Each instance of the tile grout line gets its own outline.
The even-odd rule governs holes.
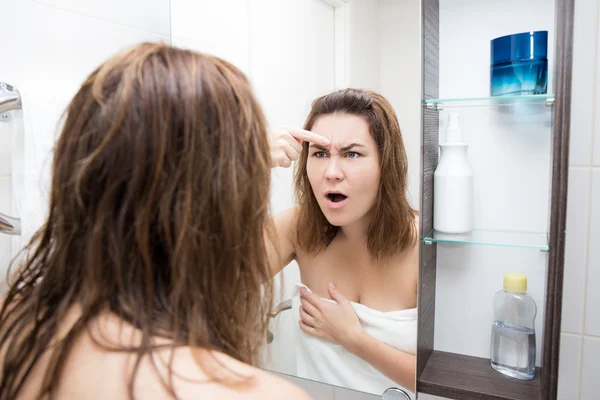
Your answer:
[[[109,19],[96,16],[75,11],[62,7],[54,5],[48,4],[39,0],[27,0],[35,4],[41,5],[46,7],[55,9],[72,14],[110,23],[124,27],[159,36],[164,37],[168,37],[168,34],[160,33],[148,30],[119,22],[114,21]]]
[[[589,339],[600,340],[600,335],[594,335],[579,333],[570,332],[566,331],[561,331],[561,335],[564,335],[574,337],[579,337]]]
[[[594,167],[594,147],[596,130],[600,127],[596,125],[598,124],[598,119],[595,112],[599,101],[598,96],[600,92],[600,80],[598,79],[598,75],[600,71],[598,68],[598,62],[600,62],[600,7],[596,1],[596,14],[595,18],[596,36],[596,61],[594,74],[592,78],[595,90],[594,97],[592,103],[592,132],[590,144],[590,166]]]

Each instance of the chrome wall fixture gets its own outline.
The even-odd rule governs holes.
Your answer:
[[[20,219],[7,216],[7,215],[0,213],[0,233],[3,233],[11,235],[21,235],[21,223]]]
[[[3,82],[0,82],[0,120],[5,121],[10,121],[10,116],[9,111],[18,110],[22,108],[21,96],[18,90],[16,90],[13,86]]]
[[[10,111],[22,109],[22,105],[20,93],[13,86],[3,82],[0,82],[0,121],[9,122],[11,119]],[[21,235],[21,220],[17,218],[7,216],[7,215],[0,213],[0,233],[3,233],[11,235]]]

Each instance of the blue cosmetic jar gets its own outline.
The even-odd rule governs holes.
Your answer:
[[[491,96],[516,95],[525,95],[546,94],[547,88],[547,43],[548,31],[536,31],[513,34],[491,40],[491,53],[490,84]]]

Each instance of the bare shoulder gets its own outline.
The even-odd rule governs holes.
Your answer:
[[[414,211],[414,233],[415,235],[412,247],[410,251],[411,251],[411,255],[413,258],[416,257],[418,261],[418,257],[420,241],[420,215],[418,211]]]
[[[185,379],[175,379],[176,390],[182,399],[195,398],[200,394],[207,398],[217,398],[221,400],[260,400],[264,399],[309,400],[309,396],[299,388],[286,380],[271,373],[241,362],[222,353],[215,353],[209,358],[201,357],[205,362],[201,368],[197,363],[197,358],[190,357],[190,353],[184,351],[175,356],[174,372],[182,372],[179,376]],[[226,378],[246,378],[247,383],[239,384],[232,384],[212,382],[208,383],[191,383],[195,380],[202,380],[210,367],[209,364],[217,366],[216,375]],[[198,371],[190,375],[190,371]],[[181,376],[184,374],[189,376]]]
[[[305,400],[310,398],[298,388],[283,379],[220,352],[184,346],[173,349],[167,339],[157,339],[156,344],[168,346],[156,350],[142,358],[134,376],[134,397],[149,400],[175,399],[163,384],[170,381],[178,399],[183,400],[203,398],[225,400],[242,400],[283,399],[284,395],[291,400]],[[136,354],[107,351],[103,345],[116,344],[129,346],[139,342],[139,332],[134,328],[107,317],[91,329],[95,338],[100,339],[99,345],[86,332],[76,343],[66,365],[63,376],[68,377],[61,386],[58,399],[71,398],[83,398],[91,400],[109,399],[124,400],[129,398],[128,380],[134,370],[137,358]]]

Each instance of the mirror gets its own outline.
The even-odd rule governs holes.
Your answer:
[[[414,245],[376,262],[369,250],[368,229],[382,187],[387,190],[394,179],[380,163],[384,158],[365,119],[324,115],[314,121],[311,130],[332,140],[329,149],[304,148],[307,180],[310,184],[308,196],[319,196],[319,208],[309,218],[319,218],[338,228],[330,243],[318,252],[307,251],[293,243],[293,260],[274,278],[278,284],[268,344],[264,348],[262,367],[271,371],[379,395],[391,387],[402,387],[414,398],[417,321],[418,231]],[[420,195],[421,41],[420,2],[416,0],[245,0],[220,2],[171,0],[171,44],[213,54],[230,61],[247,74],[263,107],[270,129],[286,126],[303,128],[315,99],[343,88],[365,89],[381,94],[396,112],[408,166],[406,188],[397,197],[405,218],[393,217],[407,226],[411,223],[406,210],[418,211]],[[280,235],[284,228],[277,217],[292,212],[291,226],[295,228],[298,200],[294,195],[294,172],[302,161],[289,168],[273,168],[271,209]],[[332,189],[345,193],[345,203],[328,209],[325,192]],[[301,326],[302,312],[308,314],[319,327],[308,333]],[[379,227],[382,232],[398,232],[398,227],[387,217]],[[311,300],[327,309],[318,317],[309,314]],[[386,151],[392,149],[393,160],[404,153],[399,144],[387,144]],[[339,150],[350,140],[362,143],[363,149]],[[300,283],[310,289],[309,295],[300,295]],[[328,287],[330,281],[337,286],[332,292]],[[342,296],[332,301],[333,292]],[[379,242],[390,240],[384,234]],[[286,252],[285,243],[279,245]]]

